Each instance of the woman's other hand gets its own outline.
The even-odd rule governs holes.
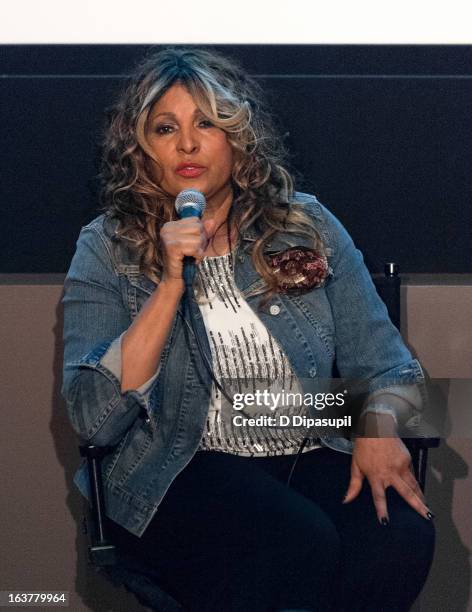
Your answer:
[[[391,485],[405,500],[409,505],[425,518],[429,520],[434,517],[425,502],[424,495],[413,473],[411,455],[401,439],[396,434],[396,427],[394,419],[390,415],[384,414],[380,415],[368,414],[365,419],[375,420],[376,425],[382,422],[383,434],[390,437],[359,437],[355,440],[351,466],[351,479],[343,503],[348,503],[354,500],[361,490],[364,477],[368,479],[370,485],[374,503],[379,522],[384,525],[388,524],[389,518],[385,490]]]
[[[167,281],[182,280],[183,260],[185,256],[195,257],[196,263],[200,263],[202,259],[210,238],[215,228],[215,219],[202,220],[197,217],[191,217],[174,221],[165,223],[160,230],[160,237],[162,241],[163,249],[164,270],[162,280]]]

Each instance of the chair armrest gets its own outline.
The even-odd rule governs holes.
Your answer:
[[[437,448],[440,444],[440,438],[433,437],[431,438],[403,438],[403,440],[408,447],[414,449],[418,449],[418,450],[422,449]]]

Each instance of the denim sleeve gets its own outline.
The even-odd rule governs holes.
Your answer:
[[[404,343],[399,332],[390,320],[386,307],[378,295],[370,274],[365,265],[362,254],[355,246],[350,236],[338,219],[322,205],[317,202],[323,221],[322,225],[324,238],[330,248],[332,275],[325,286],[332,309],[335,326],[336,364],[341,377],[367,383],[368,396],[363,412],[388,413],[404,425],[417,426],[426,400],[423,371],[418,361],[414,359]],[[395,403],[405,406],[400,413],[389,404],[388,399],[392,394],[401,399]]]
[[[111,253],[105,240],[95,228],[86,225],[81,231],[73,258],[65,281],[62,301],[64,310],[64,358],[62,394],[66,402],[70,421],[81,438],[99,446],[116,444],[131,426],[139,415],[149,416],[149,398],[153,389],[121,391],[120,376],[117,369],[106,367],[105,363],[117,363],[111,352],[116,351],[116,341],[131,323],[130,313],[123,303],[118,274],[115,269]],[[121,362],[118,370],[121,374]]]

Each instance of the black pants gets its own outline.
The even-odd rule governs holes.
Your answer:
[[[345,506],[341,502],[348,486],[350,471],[350,456],[327,449],[316,449],[300,457],[290,488],[285,483],[294,457],[247,458],[214,452],[199,452],[174,482],[142,537],[138,538],[113,523],[112,536],[128,553],[147,560],[159,572],[159,584],[189,611],[204,612],[264,612],[287,609],[315,610],[320,612],[339,611],[399,612],[409,610],[425,582],[433,556],[434,526],[418,514],[392,489],[386,490],[391,525],[383,527],[378,523],[369,487],[366,482],[358,499]]]

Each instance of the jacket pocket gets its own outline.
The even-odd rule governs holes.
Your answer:
[[[335,335],[334,324],[329,303],[323,290],[319,289],[314,290],[301,296],[289,296],[290,302],[300,311],[311,326],[322,343],[327,355],[332,359],[335,355]]]

